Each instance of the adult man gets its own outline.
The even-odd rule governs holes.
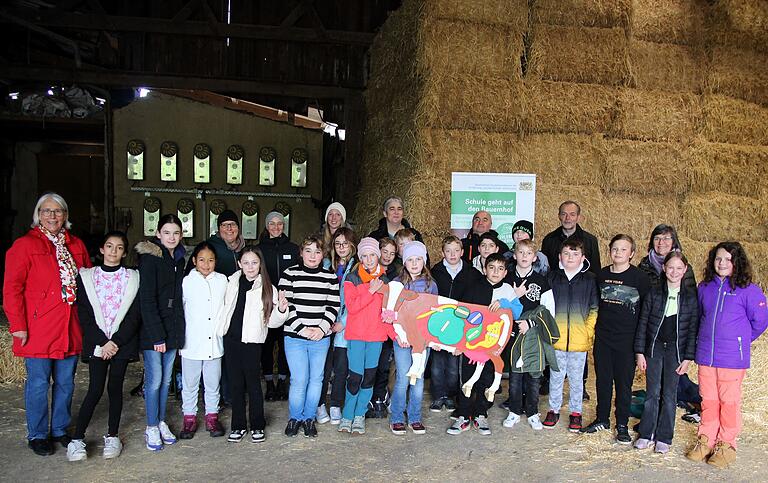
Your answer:
[[[569,200],[563,202],[559,208],[559,218],[561,226],[546,235],[542,242],[541,251],[547,256],[551,270],[557,270],[559,263],[559,254],[562,243],[567,239],[581,239],[584,246],[584,254],[589,262],[589,271],[598,274],[601,268],[600,261],[600,254],[596,237],[582,229],[578,222],[580,219],[580,206],[574,201]]]
[[[223,274],[228,277],[238,270],[237,260],[238,254],[244,246],[244,241],[240,233],[239,221],[236,214],[232,210],[226,209],[217,218],[218,228],[217,233],[211,236],[208,241],[214,248],[216,259],[216,271]]]
[[[473,216],[472,227],[466,237],[462,240],[463,252],[462,259],[467,262],[471,262],[473,258],[479,254],[478,248],[481,235],[487,232],[492,233],[498,240],[498,233],[491,229],[492,225],[492,217],[489,212],[480,210]],[[498,253],[504,254],[510,250],[507,244],[500,240]]]

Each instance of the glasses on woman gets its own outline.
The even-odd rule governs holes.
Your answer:
[[[41,209],[40,208],[39,213],[44,216],[49,216],[54,215],[57,217],[63,216],[63,214],[67,211],[63,209],[52,209],[44,208],[46,209]]]
[[[346,241],[342,242],[335,242],[334,245],[335,248],[347,248],[350,246],[350,242]]]
[[[673,240],[673,236],[668,235],[662,236],[658,235],[653,237],[653,241],[656,242],[669,242]]]

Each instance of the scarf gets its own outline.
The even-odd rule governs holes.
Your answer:
[[[373,273],[370,273],[364,268],[361,262],[358,267],[358,273],[363,283],[368,283],[375,279],[379,278],[384,274],[384,270],[380,264],[377,264],[377,266]]]
[[[77,286],[76,279],[78,271],[74,260],[66,245],[65,229],[60,230],[56,236],[41,225],[38,226],[41,232],[54,244],[56,251],[56,256],[62,288],[62,301],[72,306],[76,299]]]
[[[663,266],[664,258],[656,253],[655,250],[651,249],[648,255],[648,259],[657,274],[657,275],[661,275],[663,270]],[[674,249],[671,251],[679,251],[678,249]]]

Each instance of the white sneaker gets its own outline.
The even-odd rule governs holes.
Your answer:
[[[332,425],[336,425],[340,424],[342,417],[342,411],[340,407],[332,406],[331,405],[330,412],[330,421]]]
[[[520,422],[521,418],[521,416],[515,413],[511,412],[510,411],[507,417],[503,422],[503,427],[508,428],[513,428],[516,424]]]
[[[158,426],[163,443],[169,445],[176,444],[177,440],[176,436],[173,434],[165,421],[161,421]]]
[[[540,419],[540,414],[537,413],[527,418],[527,420],[532,429],[538,431],[543,429],[543,425]]]
[[[119,437],[115,436],[104,436],[104,440],[103,459],[110,459],[118,457],[121,453],[123,445]]]
[[[83,440],[79,439],[80,440],[73,440],[68,444],[67,449],[67,457],[68,461],[72,462],[84,460],[87,458],[86,446]]]
[[[146,446],[148,450],[153,451],[159,451],[163,449],[163,442],[161,438],[160,429],[156,426],[147,426],[145,433]]]
[[[331,419],[326,409],[325,404],[321,404],[317,409],[316,414],[316,422],[319,424],[324,424],[330,421]]]

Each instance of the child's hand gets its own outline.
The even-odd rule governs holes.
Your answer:
[[[410,344],[401,340],[398,335],[397,337],[396,335],[396,341],[401,348],[409,348],[410,346]]]
[[[645,358],[643,354],[636,354],[636,360],[638,369],[642,372],[646,372],[645,371],[647,367],[647,363]]]
[[[102,359],[106,360],[110,359],[116,355],[118,351],[118,346],[112,341],[108,341],[102,348]]]
[[[382,310],[382,320],[384,323],[393,324],[397,319],[397,315],[395,311],[389,310]]]
[[[376,293],[384,284],[382,280],[377,278],[372,280],[369,285],[369,292],[372,294]]]
[[[530,289],[526,287],[525,282],[524,282],[519,286],[518,286],[513,283],[513,290],[517,296],[517,298],[520,298],[528,293]]]
[[[691,360],[683,360],[676,370],[677,375],[682,375],[687,373]]]
[[[337,333],[343,330],[343,327],[341,323],[337,322],[335,322],[332,327],[331,329],[333,333]]]
[[[497,312],[500,308],[500,303],[498,300],[494,300],[489,306],[488,309],[492,312]]]
[[[286,312],[288,308],[288,302],[284,290],[282,290],[278,292],[278,310],[282,313]]]
[[[322,329],[315,327],[306,327],[299,332],[299,335],[306,338],[306,339],[314,341],[318,341],[322,339],[325,335]]]
[[[155,352],[165,353],[166,351],[166,345],[164,342],[160,344],[154,344],[153,348]]]
[[[515,321],[517,322],[520,334],[524,334],[529,330],[530,326],[528,321],[526,320],[518,320],[520,321]]]

